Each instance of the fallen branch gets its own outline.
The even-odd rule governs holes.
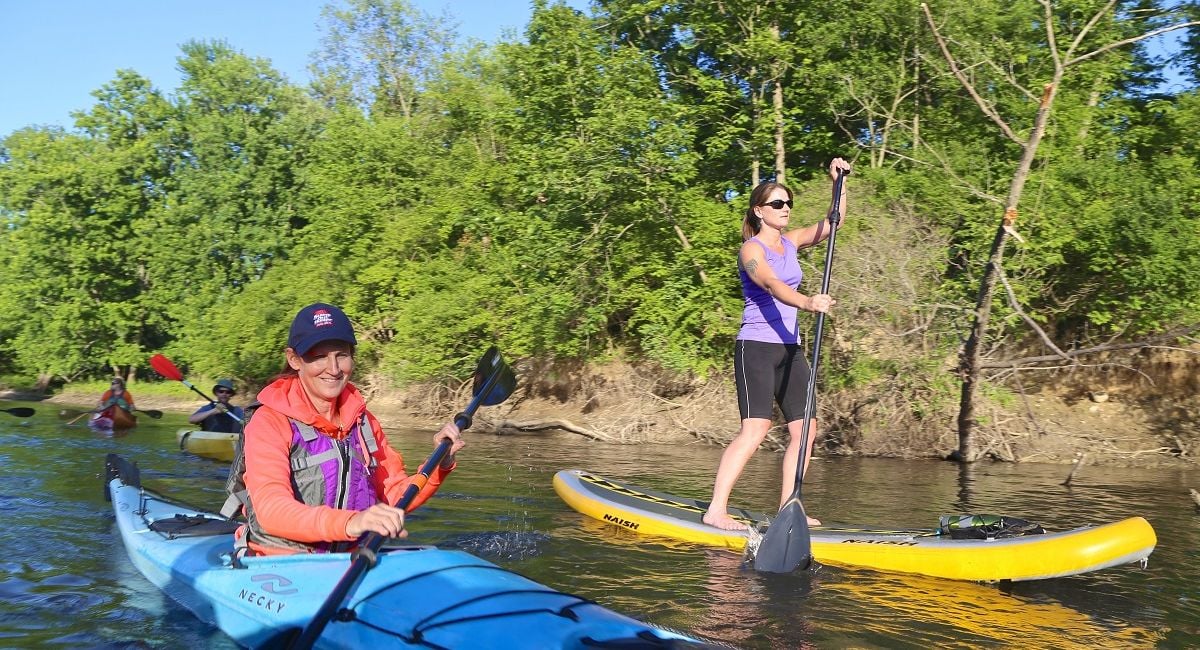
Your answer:
[[[1006,368],[1046,362],[1060,361],[1065,357],[1069,359],[1074,359],[1081,356],[1100,352],[1158,347],[1162,344],[1173,339],[1186,337],[1200,329],[1200,325],[1195,325],[1180,329],[1167,332],[1138,341],[1118,344],[1106,344],[1066,351],[1061,354],[1035,356],[999,361],[986,361],[980,366],[984,368]],[[1178,348],[1171,348],[1191,353],[1196,351]]]
[[[1074,465],[1068,476],[1061,485],[1067,486],[1069,487],[1075,474],[1082,465],[1087,455],[1086,453],[1078,453]]]
[[[538,431],[550,429],[558,429],[582,435],[589,438],[606,442],[619,442],[609,435],[560,419],[548,419],[550,420],[518,421],[502,420],[496,421],[494,426],[496,434],[502,434],[506,432],[521,432]]]

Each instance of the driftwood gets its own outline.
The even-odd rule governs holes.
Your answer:
[[[606,442],[620,442],[613,437],[598,431],[584,427],[563,419],[548,419],[544,420],[521,421],[507,420],[499,420],[494,423],[494,429],[497,434],[538,431],[550,429],[558,429],[582,435],[589,438]]]
[[[1064,486],[1070,486],[1074,476],[1086,459],[1087,455],[1088,454],[1080,452],[1076,458],[1075,463],[1066,479],[1062,484]]]

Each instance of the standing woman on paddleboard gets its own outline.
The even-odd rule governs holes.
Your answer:
[[[367,410],[363,396],[350,381],[353,370],[356,341],[350,321],[340,308],[320,302],[301,309],[291,324],[283,372],[256,396],[261,405],[244,429],[245,493],[240,496],[248,522],[236,536],[254,555],[348,550],[363,533],[374,532],[385,537],[405,537],[405,511],[391,506],[420,475],[407,475],[402,457],[389,444],[376,417]],[[455,464],[455,453],[464,446],[458,427],[448,422],[434,437],[435,448],[442,439],[450,440],[451,449],[411,501],[410,509],[417,507],[433,495]],[[233,475],[230,490],[239,495]]]
[[[773,422],[773,404],[777,402],[787,422],[790,440],[784,456],[781,505],[793,494],[801,442],[809,367],[797,325],[797,310],[828,313],[836,301],[824,293],[808,296],[797,292],[803,275],[797,259],[797,250],[820,244],[829,237],[829,222],[826,218],[806,227],[787,230],[793,204],[792,191],[781,183],[765,180],[752,191],[742,227],[744,242],[739,251],[738,266],[745,303],[742,325],[734,346],[735,377],[741,421],[740,431],[723,453],[716,475],[712,500],[702,520],[707,524],[727,530],[746,529],[745,525],[732,519],[727,512],[729,496],[746,463],[762,443]],[[840,169],[848,173],[851,166],[840,157],[829,163],[829,178],[836,180]],[[803,457],[806,470],[815,438],[816,423],[813,419]],[[843,182],[839,213],[844,217],[846,208],[845,186]],[[819,521],[809,518],[810,525],[819,525]]]

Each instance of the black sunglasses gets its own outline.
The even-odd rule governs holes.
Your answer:
[[[769,206],[777,210],[782,209],[786,205],[789,209],[793,207],[793,200],[774,200],[772,201],[766,202],[759,205],[765,206]]]
[[[234,393],[235,392],[225,389],[219,389],[215,391],[215,394],[220,395],[233,395]]]

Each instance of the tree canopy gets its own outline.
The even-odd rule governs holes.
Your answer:
[[[796,226],[822,218],[829,197],[824,165],[839,155],[856,161],[844,247],[855,260],[836,284],[857,297],[835,319],[836,335],[861,342],[888,337],[919,351],[919,361],[897,365],[880,346],[849,346],[826,366],[841,381],[921,367],[943,368],[963,344],[989,259],[998,259],[1004,288],[985,298],[993,313],[981,345],[992,360],[1017,357],[1041,327],[1061,349],[1166,332],[1200,322],[1200,152],[1193,2],[1064,0],[1014,2],[874,0],[849,7],[798,2],[596,0],[590,14],[539,0],[521,37],[496,44],[460,43],[438,21],[401,0],[352,0],[326,9],[327,31],[308,88],[290,84],[266,62],[223,42],[190,42],[181,47],[182,85],[169,94],[128,69],[94,92],[96,104],[75,114],[75,129],[25,128],[0,139],[0,304],[10,316],[0,323],[0,371],[39,378],[43,385],[117,372],[136,377],[151,353],[164,350],[197,373],[260,382],[278,370],[290,316],[317,299],[342,305],[359,326],[362,361],[397,382],[457,377],[490,341],[514,357],[599,361],[619,355],[693,376],[725,371],[742,312],[735,263],[745,196],[763,178],[782,177],[797,190]],[[1160,86],[1168,62],[1151,54],[1146,36],[1171,30],[1183,35],[1184,82]],[[995,234],[1007,207],[1020,240],[995,258]],[[819,277],[820,258],[804,260],[808,278]]]

